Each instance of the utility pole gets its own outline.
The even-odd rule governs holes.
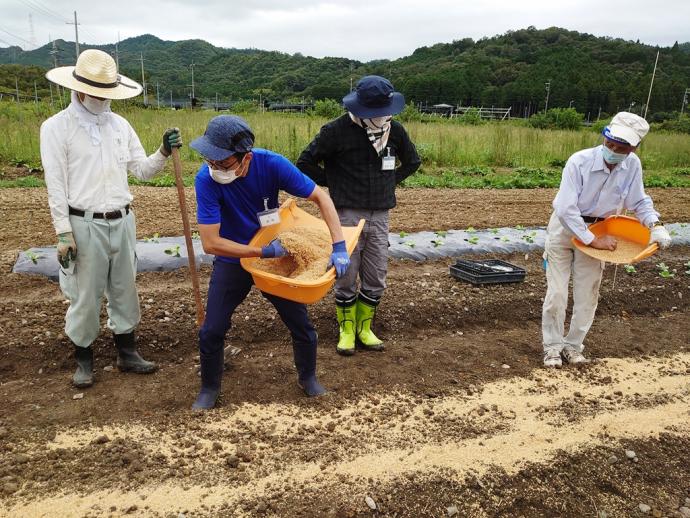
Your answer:
[[[193,61],[190,65],[191,71],[191,99],[193,100],[195,97],[195,92],[194,87],[195,89],[194,80],[194,68],[195,64]]]
[[[79,23],[77,21],[77,13],[78,12],[74,11],[74,22],[65,22],[66,24],[70,24],[74,25],[75,29],[75,48],[76,56],[75,60],[79,57],[80,51],[78,33],[78,27]]]
[[[159,90],[159,84],[160,83],[156,82],[156,92],[157,108],[160,109],[160,105]]]
[[[19,94],[18,81],[18,77],[15,77],[15,82],[16,98],[16,102],[19,103]]]
[[[119,73],[120,68],[119,67],[119,48],[120,34],[118,30],[118,35],[117,40],[115,44],[115,56],[116,66]]]
[[[173,102],[172,89],[170,92],[170,108],[173,108]]]
[[[144,69],[144,65],[143,52],[140,52],[141,72],[142,78],[142,82],[144,98],[144,104],[146,107],[147,103],[147,97],[146,86]]]
[[[49,52],[53,57],[54,65],[55,69],[56,67],[57,69],[58,63],[57,57],[58,51],[55,40],[54,40],[50,43],[52,43],[52,47],[50,51]]]
[[[52,82],[48,81],[50,92],[50,100],[51,108],[53,105],[53,97],[52,86]]]
[[[646,118],[648,110],[649,103],[651,98],[651,94],[656,72],[658,61],[659,55],[659,51],[657,51],[657,53],[654,67],[649,89],[647,101],[645,105],[644,113],[643,118],[647,119]]]
[[[597,118],[596,120],[598,121],[600,119],[602,108],[600,105],[599,108]]]
[[[679,118],[683,117],[684,108],[688,103],[688,96],[690,93],[690,88],[686,88],[685,90],[683,99]]]
[[[550,90],[551,82],[550,80],[545,83],[546,95],[545,104],[545,108],[544,113],[546,113],[548,109],[548,105]]]
[[[37,87],[35,79],[34,81],[34,86],[35,100],[35,104],[39,103],[38,102]]]

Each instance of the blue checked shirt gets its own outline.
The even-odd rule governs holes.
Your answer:
[[[601,145],[596,147],[579,151],[570,157],[563,171],[559,190],[553,202],[553,208],[561,223],[584,243],[589,244],[595,237],[583,220],[583,216],[604,217],[628,210],[634,211],[635,215],[645,226],[652,227],[659,219],[659,215],[654,209],[652,200],[644,191],[641,162],[635,153],[631,153],[610,172],[604,162]]]

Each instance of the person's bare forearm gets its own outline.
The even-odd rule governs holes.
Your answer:
[[[233,257],[237,258],[262,257],[262,248],[241,244],[219,236],[220,224],[208,225],[200,224],[198,227],[203,248],[205,253],[218,256]]]
[[[317,187],[308,199],[314,202],[318,206],[322,216],[328,227],[333,241],[334,242],[344,241],[344,236],[337,212],[331,198],[323,190]]]
[[[218,256],[233,257],[237,258],[260,257],[262,256],[262,250],[260,247],[256,247],[245,245],[220,237],[212,241],[212,243],[208,247],[204,244],[204,249],[207,253]]]

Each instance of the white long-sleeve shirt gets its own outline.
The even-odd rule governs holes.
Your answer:
[[[635,153],[631,153],[611,171],[604,164],[601,145],[596,147],[580,151],[572,155],[567,162],[562,174],[562,178],[559,190],[553,202],[553,208],[561,223],[584,243],[589,244],[595,237],[583,220],[583,216],[598,217],[602,218],[614,214],[623,209],[634,211],[636,216],[645,226],[652,227],[659,219],[659,214],[655,211],[652,200],[644,191],[641,162]]]
[[[121,209],[134,199],[129,190],[127,179],[128,171],[138,178],[144,180],[149,179],[163,168],[167,158],[158,150],[148,158],[132,126],[122,117],[110,111],[96,116],[87,111],[73,94],[72,102],[66,109],[51,117],[42,124],[40,134],[40,149],[53,225],[57,234],[71,231],[69,216],[69,206],[86,211],[105,212]]]

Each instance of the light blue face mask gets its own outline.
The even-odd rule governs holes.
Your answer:
[[[627,153],[616,153],[614,152],[604,145],[603,148],[602,153],[604,161],[608,163],[613,165],[618,164],[624,160],[628,155]]]

